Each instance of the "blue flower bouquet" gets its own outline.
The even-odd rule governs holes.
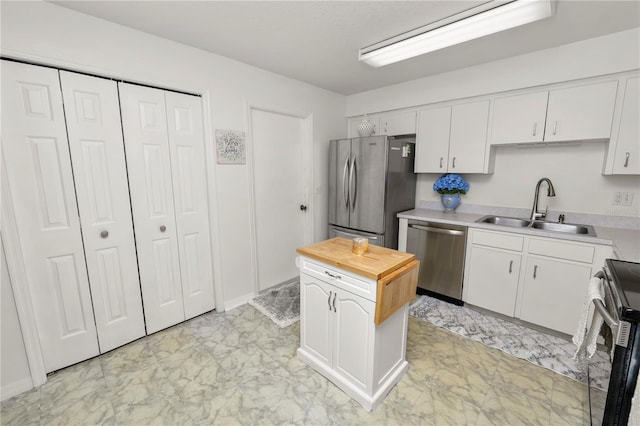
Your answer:
[[[459,175],[454,173],[446,173],[438,178],[433,185],[433,190],[441,194],[455,194],[459,193],[464,194],[469,190],[469,183],[463,178]]]

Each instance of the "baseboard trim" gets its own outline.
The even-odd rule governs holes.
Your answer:
[[[26,377],[17,381],[7,384],[3,385],[0,389],[0,400],[4,401],[5,400],[22,393],[30,390],[34,388],[31,378]]]
[[[254,297],[253,294],[249,294],[230,300],[224,301],[224,310],[227,311],[235,308],[245,304]]]

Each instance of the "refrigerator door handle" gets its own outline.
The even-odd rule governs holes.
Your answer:
[[[355,210],[356,199],[357,195],[357,184],[358,186],[357,177],[357,167],[356,158],[354,155],[350,172],[349,183],[350,192],[353,186],[353,193],[349,195],[351,195],[352,210]]]
[[[350,167],[349,162],[349,158],[348,155],[345,161],[343,173],[343,197],[345,202],[345,206],[348,211],[349,205],[349,190],[350,180],[348,183],[347,179],[347,175],[349,174]]]

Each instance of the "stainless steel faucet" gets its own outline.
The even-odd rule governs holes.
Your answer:
[[[545,210],[545,212],[538,212],[538,202],[541,184],[545,181],[548,185],[547,196],[552,197],[556,196],[552,182],[547,177],[540,179],[537,183],[535,190],[532,212],[531,213],[530,219],[533,220],[544,218],[546,217],[548,206]]]

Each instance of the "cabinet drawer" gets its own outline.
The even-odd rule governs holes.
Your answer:
[[[471,230],[471,240],[472,244],[480,245],[522,252],[524,245],[524,237],[522,236],[509,234],[499,233],[477,230]]]
[[[528,253],[533,254],[570,260],[587,263],[592,263],[594,258],[595,248],[592,246],[559,241],[544,239],[531,238],[529,242]]]
[[[374,302],[376,301],[377,281],[373,279],[368,279],[341,269],[338,269],[327,264],[301,256],[300,259],[300,266],[301,272],[311,275],[340,289],[345,290]]]

